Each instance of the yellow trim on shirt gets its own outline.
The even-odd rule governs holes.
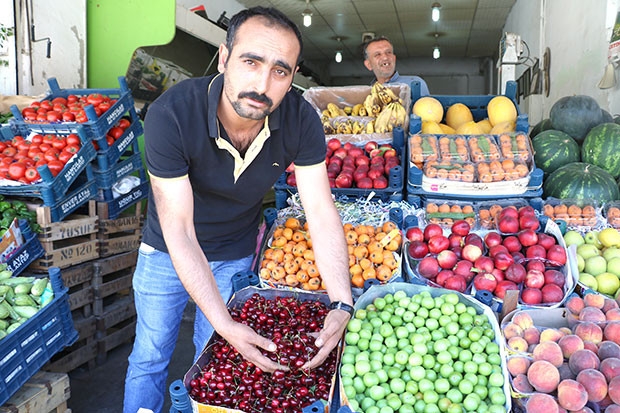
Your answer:
[[[150,172],[148,172],[149,176],[154,178],[157,179],[171,181],[176,181],[189,178],[188,177],[188,174],[183,175],[183,176],[168,178],[160,177],[155,175]]]

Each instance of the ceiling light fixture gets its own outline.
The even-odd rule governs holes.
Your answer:
[[[342,55],[341,51],[336,51],[335,57],[335,61],[338,63],[341,63],[342,61]]]
[[[438,44],[438,40],[439,34],[435,32],[434,36],[436,40],[435,45],[433,48],[433,57],[434,59],[438,59],[439,58],[441,54],[440,49]]]
[[[309,0],[306,0],[306,9],[302,12],[303,20],[303,25],[306,27],[310,27],[312,23],[312,14],[313,14],[310,8],[309,7]]]
[[[436,22],[440,20],[440,13],[441,5],[437,2],[436,2],[432,4],[432,13],[431,15],[432,21]]]

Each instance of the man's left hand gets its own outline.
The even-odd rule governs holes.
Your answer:
[[[318,353],[301,368],[304,369],[312,369],[321,365],[325,360],[333,349],[337,346],[339,341],[342,337],[351,316],[346,311],[340,310],[332,310],[326,316],[323,329],[319,333],[316,339],[315,344],[319,349]]]

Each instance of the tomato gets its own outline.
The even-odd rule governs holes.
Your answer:
[[[34,165],[34,167],[38,168],[39,167],[45,165],[47,165],[47,161],[44,159],[39,159],[41,160],[36,161]]]
[[[58,160],[64,164],[65,164],[73,157],[74,153],[69,152],[63,149],[59,154],[58,156]]]
[[[105,102],[105,101],[103,102],[97,106],[98,109],[102,111],[102,113],[103,113],[110,109],[111,105],[110,102]]]
[[[45,142],[44,142],[40,144],[39,147],[40,148],[42,152],[46,152],[48,150],[52,148],[52,147],[51,143]]]
[[[9,165],[8,170],[8,174],[10,178],[10,179],[17,180],[23,177],[25,173],[26,168],[27,168],[25,164],[21,162],[18,161],[13,163]]]
[[[0,163],[8,165],[12,163],[14,160],[15,159],[11,156],[5,156]]]
[[[36,163],[42,160],[46,162],[44,157],[44,153],[40,151],[38,152],[37,152],[30,154],[30,151],[29,154],[29,158],[33,160]]]
[[[0,163],[0,179],[4,179],[8,178],[8,171],[9,165],[10,164]]]
[[[80,137],[76,134],[68,134],[66,138],[67,145],[76,145],[80,146],[81,145],[81,141]]]
[[[109,136],[106,136],[106,141],[108,146],[112,146],[114,143],[115,142],[113,138]]]
[[[7,145],[8,147],[7,143],[4,142],[0,142],[0,153],[6,149]]]
[[[93,93],[88,95],[86,99],[87,103],[92,105],[96,107],[104,101],[104,96],[98,93]]]
[[[29,182],[33,182],[38,180],[41,178],[39,173],[37,169],[33,166],[26,168],[24,176]]]
[[[58,156],[60,152],[59,150],[55,148],[52,148],[50,149],[44,153],[44,159],[49,162],[58,159]]]
[[[96,106],[95,108],[94,106],[94,110],[97,117],[100,117],[103,113],[103,111],[98,107],[100,106]]]
[[[29,157],[28,156],[28,150],[26,149],[22,150],[18,150],[18,152],[14,155],[14,159],[18,160]]]
[[[31,145],[28,149],[28,157],[31,157],[38,153],[43,153],[38,144],[31,144]]]
[[[31,103],[30,106],[31,107],[36,110],[37,109],[39,108],[41,104],[40,101],[35,101]]]
[[[67,109],[65,105],[59,103],[55,103],[52,110],[56,111],[57,112],[62,113],[66,111]]]
[[[75,115],[72,113],[68,111],[62,113],[62,121],[65,122],[74,122],[75,120]]]
[[[52,142],[53,149],[54,148],[61,150],[66,146],[67,142],[66,143],[66,138],[59,136],[54,140]]]
[[[108,131],[107,135],[111,136],[114,140],[116,140],[120,138],[123,135],[124,131],[125,130],[119,127],[113,127]]]
[[[28,118],[30,116],[35,116],[36,118],[36,109],[32,107],[27,107],[22,110],[22,115],[24,118]]]
[[[93,140],[92,142],[93,146],[97,152],[99,150],[99,146],[96,141]]]
[[[17,150],[15,147],[9,146],[3,150],[2,153],[4,156],[11,157],[15,156],[16,152],[17,154]]]
[[[39,134],[37,134],[32,136],[31,141],[34,144],[39,144],[43,142],[43,136]]]
[[[52,122],[58,122],[60,121],[62,117],[61,113],[54,110],[51,110],[47,112],[46,117],[47,121]]]
[[[117,126],[125,130],[126,129],[130,126],[131,126],[131,121],[125,118],[122,118],[118,121]]]
[[[66,106],[68,102],[68,99],[63,97],[57,97],[52,99],[52,104],[60,104],[64,106]]]
[[[22,162],[28,167],[30,167],[34,165],[35,163],[36,162],[32,159],[28,157],[27,157],[20,159],[20,162]]]
[[[51,134],[45,134],[43,138],[44,142],[51,144],[55,137],[55,135]]]
[[[88,118],[84,110],[79,110],[75,115],[75,121],[79,123],[83,123],[88,121]]]
[[[36,117],[36,121],[43,122],[47,122],[47,117],[46,113],[38,113]]]
[[[80,146],[76,145],[67,145],[64,149],[63,147],[63,151],[69,152],[69,153],[73,154],[77,153],[80,149]]]
[[[50,110],[54,107],[53,106],[51,102],[52,101],[46,100],[42,100],[40,103],[40,107],[46,110]]]
[[[55,178],[60,172],[61,172],[64,167],[64,164],[60,161],[56,159],[48,162],[47,165],[50,170],[50,171]]]
[[[29,150],[32,144],[30,141],[25,140],[20,142],[19,142],[14,146],[16,146],[18,150]]]
[[[28,112],[24,114],[23,115],[23,116],[26,121],[31,121],[29,122],[35,121],[37,120],[37,116],[36,112]]]
[[[67,96],[67,103],[74,103],[78,101],[78,97],[75,95],[71,94]]]

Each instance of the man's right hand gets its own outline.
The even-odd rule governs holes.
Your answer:
[[[259,348],[272,352],[277,350],[276,344],[270,340],[257,334],[252,328],[244,324],[232,321],[233,323],[225,327],[225,334],[220,333],[244,358],[252,363],[265,372],[273,372],[276,370],[289,371],[288,367],[280,365],[262,354]]]

